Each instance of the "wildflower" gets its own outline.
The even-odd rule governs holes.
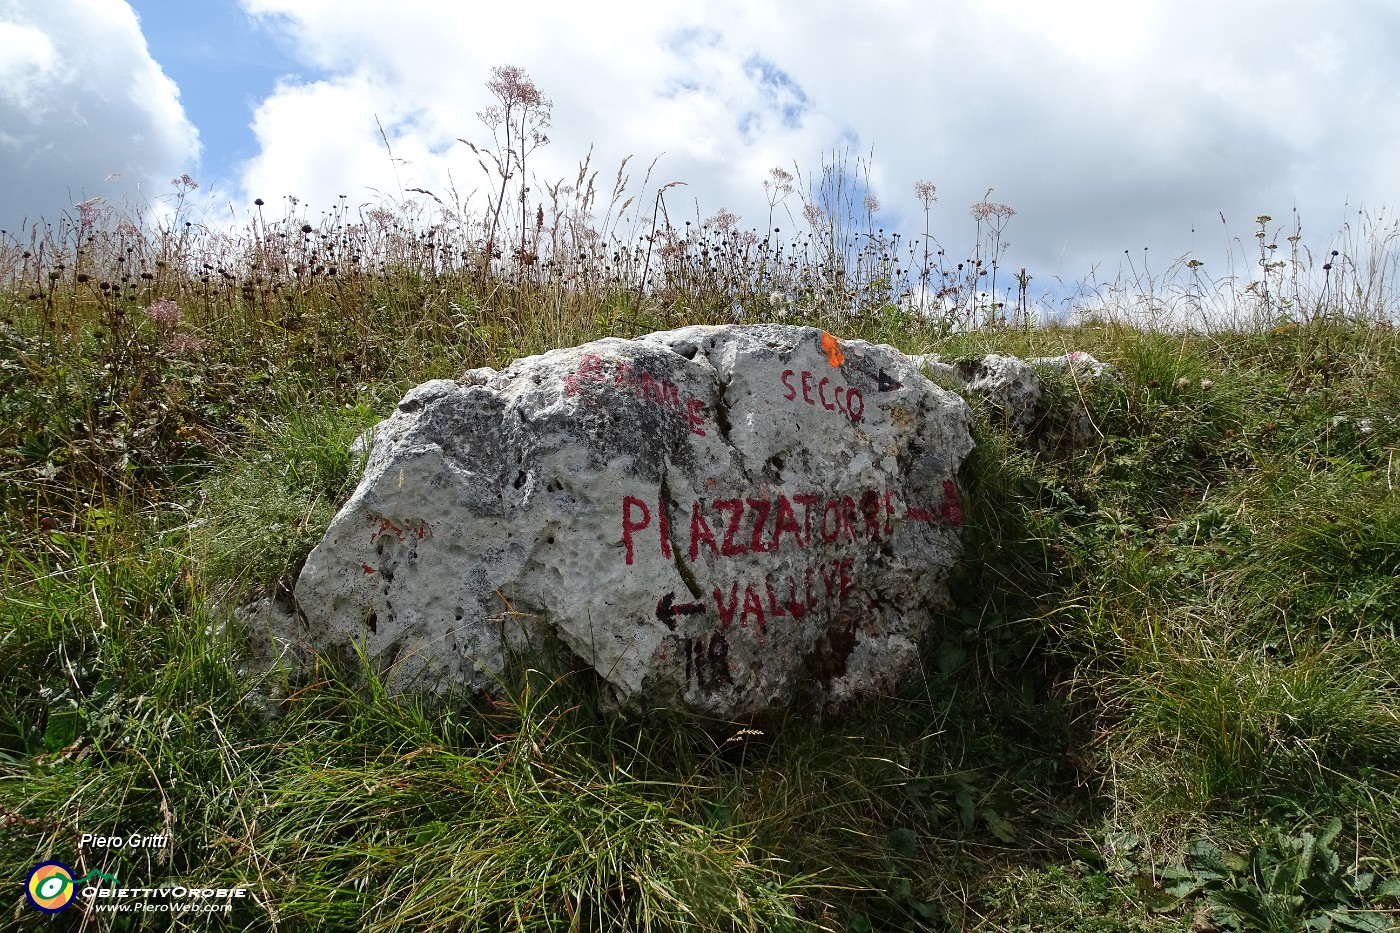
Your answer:
[[[183,356],[198,356],[208,345],[208,341],[188,334],[176,334],[170,342],[170,348],[175,354]]]
[[[493,68],[491,81],[487,81],[487,87],[502,104],[488,108],[477,115],[489,126],[499,126],[502,120],[507,118],[513,110],[533,110],[548,111],[552,106],[552,102],[544,98],[525,70],[516,66],[505,65]],[[548,140],[536,139],[538,145]]]
[[[161,329],[170,329],[175,327],[181,319],[181,313],[176,302],[168,300],[160,300],[153,303],[147,310],[148,315]]]
[[[977,221],[985,220],[989,217],[995,217],[999,220],[1004,221],[1015,215],[1016,211],[1007,205],[989,202],[985,200],[972,206],[970,215]]]
[[[1209,379],[1202,379],[1200,383],[1200,387],[1202,391],[1209,391],[1213,386],[1213,381]]]
[[[715,215],[707,220],[706,223],[713,226],[716,230],[722,233],[728,232],[740,219],[738,215],[722,207]]]

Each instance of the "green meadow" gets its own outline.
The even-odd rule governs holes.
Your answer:
[[[968,243],[954,250],[874,229],[877,206],[855,197],[849,164],[763,179],[774,213],[760,231],[723,212],[682,222],[675,188],[625,166],[521,193],[527,154],[500,144],[477,151],[490,186],[470,205],[448,192],[410,191],[363,208],[344,200],[317,214],[293,199],[254,205],[235,228],[195,216],[186,177],[154,217],[98,204],[0,237],[0,923],[7,929],[866,931],[1394,931],[1400,912],[1400,307],[1394,292],[1399,235],[1384,219],[1365,218],[1324,244],[1261,216],[1229,253],[1066,291],[1055,323],[1034,323],[1026,273],[1010,268],[1000,237],[1014,211],[983,200],[967,217]],[[920,677],[842,718],[821,720],[801,708],[738,724],[660,713],[634,720],[601,713],[586,681],[523,663],[493,699],[395,697],[329,658],[306,670],[260,668],[232,606],[287,593],[300,565],[354,485],[349,445],[415,384],[598,338],[734,321],[782,321],[952,359],[998,352],[1030,357],[1083,350],[1115,367],[1118,381],[1048,380],[1059,412],[1085,407],[1095,428],[1086,446],[1023,438],[979,406],[974,454],[964,470],[966,554]],[[37,913],[21,893],[31,867],[50,859],[138,886],[247,887],[228,914]],[[169,837],[167,848],[77,848],[80,834]],[[529,110],[504,108],[495,129],[513,125],[529,139]],[[919,184],[911,202],[936,211],[933,186]]]

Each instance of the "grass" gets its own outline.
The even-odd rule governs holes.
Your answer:
[[[30,867],[50,857],[143,886],[179,882],[250,888],[228,916],[171,915],[171,927],[296,930],[970,930],[1392,929],[1400,901],[1400,362],[1388,228],[1345,232],[1323,270],[1296,239],[1252,281],[1205,281],[1198,265],[1082,290],[1072,319],[1031,327],[979,292],[1009,215],[982,205],[978,242],[960,268],[943,251],[897,246],[855,209],[837,223],[819,189],[805,193],[807,234],[746,234],[730,216],[672,226],[662,209],[668,186],[631,196],[621,169],[605,208],[588,170],[519,217],[508,180],[493,175],[485,214],[449,199],[329,210],[316,225],[286,208],[232,233],[174,219],[157,226],[100,211],[0,239],[0,837],[3,886],[17,893]],[[306,675],[257,671],[232,605],[284,592],[353,482],[352,442],[415,383],[602,336],[737,319],[786,321],[954,358],[995,351],[1036,357],[1083,349],[1116,367],[1116,381],[1046,375],[1059,416],[1084,406],[1095,428],[1086,445],[1008,434],[993,412],[978,412],[977,449],[964,471],[967,552],[920,678],[836,722],[779,712],[747,723],[702,722],[661,713],[631,721],[600,713],[583,678],[515,671],[500,699],[437,703],[390,697],[343,659],[322,658]],[[170,835],[170,849],[76,850],[82,833]],[[1187,326],[1210,301],[1229,309],[1230,326]],[[16,893],[0,909],[14,929],[38,917]],[[97,929],[143,929],[139,915],[91,915]],[[775,212],[796,188],[778,171],[767,181]],[[823,171],[821,188],[839,190],[850,175]]]

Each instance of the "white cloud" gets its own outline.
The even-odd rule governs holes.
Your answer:
[[[135,206],[167,189],[171,178],[193,169],[198,156],[198,136],[179,105],[178,90],[149,55],[136,16],[127,3],[111,0],[0,0],[0,224],[14,232],[23,221],[55,220],[79,202],[100,195],[114,200],[133,197]]]
[[[58,57],[53,42],[39,29],[23,24],[0,21],[0,95],[8,105],[32,114],[39,110],[41,103],[40,95],[34,92],[55,70]]]
[[[939,186],[934,231],[953,254],[968,251],[973,232],[967,208],[988,190],[1020,211],[1007,227],[1007,264],[1030,267],[1041,285],[1150,244],[1162,265],[1190,248],[1194,226],[1207,263],[1223,211],[1239,237],[1259,212],[1281,217],[1296,203],[1314,229],[1340,222],[1343,202],[1394,203],[1400,190],[1391,165],[1400,164],[1400,19],[1388,0],[1357,0],[1342,17],[1328,7],[1298,2],[1186,2],[1054,4],[1017,0],[930,6],[906,0],[878,0],[856,10],[834,0],[812,0],[799,13],[772,0],[694,4],[621,0],[600,17],[595,6],[558,1],[496,6],[402,0],[389,8],[371,0],[243,0],[247,9],[280,25],[308,63],[331,77],[309,84],[285,81],[258,111],[256,129],[263,152],[246,165],[242,182],[247,198],[292,194],[324,209],[342,192],[357,200],[418,185],[442,193],[451,177],[463,193],[483,184],[475,159],[455,138],[489,141],[475,113],[492,102],[484,84],[496,64],[523,66],[555,108],[550,144],[531,157],[541,181],[572,178],[591,143],[601,183],[610,189],[615,166],[629,153],[634,183],[655,155],[665,152],[650,183],[687,182],[667,195],[673,220],[728,207],[754,227],[767,221],[762,179],[776,165],[818,177],[822,153],[849,146],[854,157],[874,149],[874,192],[886,208],[876,223],[912,234],[923,222],[911,185],[925,177]],[[398,164],[390,162],[373,119],[377,113],[387,132]]]

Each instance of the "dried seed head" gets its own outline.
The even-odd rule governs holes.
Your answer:
[[[972,206],[970,215],[976,220],[981,221],[993,216],[1002,220],[1008,219],[1016,214],[1015,210],[1007,205],[994,203],[986,201],[982,201]]]
[[[718,212],[706,221],[707,224],[714,227],[718,232],[725,233],[729,232],[740,219],[738,215],[722,207]]]

